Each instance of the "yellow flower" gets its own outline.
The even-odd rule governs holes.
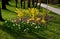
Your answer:
[[[44,25],[46,22],[43,18],[41,21]]]
[[[24,14],[21,12],[19,14],[18,12],[18,17],[21,17],[19,18],[23,17]]]
[[[31,18],[27,20],[27,24],[28,23],[32,20],[34,20],[34,18]]]
[[[17,11],[15,12],[19,15],[17,16],[21,18],[28,16],[27,17],[31,18],[27,20],[27,22],[28,24],[30,20],[31,20],[40,21],[41,19],[42,18],[38,18],[35,20],[35,17],[39,14],[39,10],[35,8],[28,8],[27,10],[25,9],[21,9],[21,10],[16,8]],[[43,15],[43,17],[44,17],[44,16]]]
[[[35,17],[36,16],[38,15],[39,11],[39,10],[35,8],[31,8],[30,10],[30,7],[28,11],[27,9],[27,14],[28,12],[31,18],[28,20],[27,19],[28,24],[30,20],[35,20]],[[40,18],[37,18],[36,20],[40,20]]]
[[[41,21],[44,25],[46,22],[46,20],[44,18],[46,17],[43,16]]]
[[[32,8],[31,10],[31,14],[32,12],[34,15],[35,11],[35,8]]]
[[[41,19],[41,18],[37,18],[36,21],[42,20]]]
[[[41,21],[44,25],[46,22],[45,18],[46,14],[47,14],[45,9],[43,9],[42,20]]]
[[[20,10],[16,8],[17,11],[15,12],[19,15],[17,16],[21,18],[24,16],[24,13]]]
[[[25,11],[27,12],[26,13],[29,15],[31,14],[30,11],[30,9],[29,9]]]
[[[35,8],[35,15],[36,17],[39,13],[39,10]]]
[[[29,23],[31,19],[29,19],[28,18],[27,23]]]
[[[46,9],[43,8],[43,16],[46,16],[47,12],[46,13]]]

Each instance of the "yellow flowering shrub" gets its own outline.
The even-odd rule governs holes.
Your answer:
[[[41,18],[36,18],[36,21],[34,22],[40,22],[41,20]]]
[[[27,9],[25,13],[29,16],[27,17],[31,17],[31,9],[29,7],[28,10]]]
[[[44,10],[43,8],[43,12],[39,12],[39,10],[35,8],[22,9],[20,10],[16,8],[17,11],[15,12],[19,15],[17,16],[21,18],[28,17],[27,19],[27,23],[28,23],[32,20],[34,20],[36,22],[40,22],[45,24],[46,22],[45,18],[47,13],[46,12],[45,8]],[[39,14],[41,17],[38,17]],[[40,13],[41,13],[41,14],[40,15]]]
[[[35,20],[35,17],[38,15],[39,11],[39,10],[35,8],[31,8],[30,10],[29,8],[30,14],[28,14],[32,17],[26,21],[29,22],[31,20]]]
[[[16,8],[17,11],[15,12],[17,13],[19,18],[23,18],[24,14],[22,11]]]
[[[47,14],[46,10],[43,8],[43,11],[41,23],[44,23],[45,25],[46,21],[45,18]]]

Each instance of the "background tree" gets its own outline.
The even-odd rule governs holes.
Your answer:
[[[30,0],[28,0],[28,6],[30,9]]]
[[[60,0],[58,0],[59,5],[60,4]]]
[[[38,0],[36,0],[36,6],[34,7],[37,7]]]
[[[16,1],[16,9],[17,7],[18,0],[14,0]]]
[[[32,4],[34,8],[34,2],[36,1],[32,0]]]
[[[9,5],[9,1],[11,0],[6,0],[6,4]]]
[[[22,8],[22,4],[23,0],[20,1],[21,5],[21,9]]]
[[[40,9],[41,5],[42,0],[39,0],[40,5],[39,7]]]
[[[59,5],[60,4],[60,0],[58,0]]]
[[[1,9],[1,5],[0,8],[0,21],[4,21],[3,17],[2,19]]]
[[[6,9],[6,0],[2,0],[2,9]]]
[[[25,8],[25,0],[24,1],[24,10]]]

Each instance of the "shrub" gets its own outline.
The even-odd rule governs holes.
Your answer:
[[[42,25],[41,24],[31,23],[27,23],[22,21],[19,23],[12,22],[8,21],[4,21],[6,22],[4,23],[5,27],[13,31],[14,32],[38,32],[41,28]]]
[[[16,13],[19,14],[17,16],[19,17],[15,19],[15,18],[10,21],[5,21],[4,25],[6,25],[4,26],[14,31],[15,32],[36,32],[40,30],[43,30],[44,26],[47,27],[45,26],[48,21],[50,17],[51,16],[48,16],[45,9],[43,9],[43,12],[39,12],[39,10],[35,8],[30,8],[26,10],[24,9],[20,9],[22,10],[17,9]]]

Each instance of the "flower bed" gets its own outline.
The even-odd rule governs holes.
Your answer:
[[[22,10],[16,9],[18,11],[14,11],[16,12],[18,17],[13,19],[10,21],[5,21],[4,25],[10,29],[16,32],[35,32],[41,30],[43,30],[44,26],[46,27],[46,25],[49,20],[51,16],[48,16],[45,9],[44,8],[42,12],[41,13],[38,9],[34,8],[28,8],[30,9],[25,10],[27,9],[20,9]]]

